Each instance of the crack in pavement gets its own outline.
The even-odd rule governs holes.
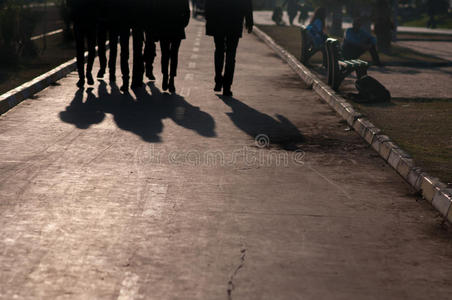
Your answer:
[[[240,269],[244,267],[245,263],[246,255],[246,248],[244,248],[241,250],[241,254],[240,263],[234,271],[230,277],[229,281],[228,282],[228,290],[227,288],[228,298],[230,300],[232,300],[232,293],[235,287],[234,282],[234,280]]]

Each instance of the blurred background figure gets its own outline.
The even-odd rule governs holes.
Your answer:
[[[161,53],[162,56],[161,61],[162,75],[163,73],[162,88],[164,91],[168,90],[172,93],[176,93],[175,78],[177,75],[179,50],[182,40],[186,38],[185,29],[188,26],[190,18],[190,13],[189,0],[154,0],[152,19],[152,33],[155,39],[160,41]]]
[[[355,18],[353,21],[353,27],[348,29],[345,34],[344,42],[342,46],[344,58],[348,60],[357,59],[367,51],[369,51],[372,57],[373,61],[375,65],[381,66],[380,59],[376,48],[377,42],[376,38],[366,31],[362,29],[362,18]]]
[[[92,70],[94,61],[96,54],[96,27],[98,7],[98,2],[93,0],[67,0],[67,4],[70,11],[71,19],[74,25],[74,35],[76,43],[76,47],[77,69],[79,77],[79,80],[76,85],[80,88],[84,86],[86,78],[88,84],[93,86],[94,82],[92,75]],[[84,55],[85,51],[85,42],[87,43],[88,57],[85,77],[85,73],[84,63],[85,59]]]
[[[287,7],[287,11],[289,18],[289,22],[292,27],[293,25],[293,23],[300,10],[300,3],[299,5],[300,0],[287,0],[286,3]]]
[[[309,43],[313,44],[308,46],[321,50],[323,54],[323,66],[326,66],[326,53],[324,45],[326,40],[328,37],[324,31],[325,29],[326,9],[322,7],[316,9],[312,18],[311,19],[310,24],[305,28],[309,36]]]
[[[223,96],[232,96],[231,86],[232,86],[235,68],[236,56],[236,52],[239,40],[242,36],[244,19],[246,23],[247,32],[251,33],[254,27],[252,1],[250,0],[207,0],[206,5],[206,34],[214,37],[215,47],[215,84],[214,91],[220,92],[223,89]]]
[[[276,25],[280,26],[284,25],[283,18],[283,8],[280,6],[276,6],[273,8],[272,19],[276,24]]]
[[[299,24],[305,24],[305,23],[309,16],[309,12],[314,10],[313,9],[312,6],[307,3],[303,3],[299,5],[299,10],[300,12],[298,20]]]

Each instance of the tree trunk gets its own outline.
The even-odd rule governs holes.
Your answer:
[[[392,37],[392,41],[395,42],[397,41],[397,36],[398,18],[398,10],[399,0],[392,0],[393,2],[393,24]]]
[[[375,17],[375,33],[377,37],[377,46],[379,51],[385,52],[389,52],[391,48],[392,32],[393,24],[391,20],[391,10],[389,4],[387,0],[377,0],[376,6]]]
[[[332,8],[332,19],[331,34],[337,36],[341,36],[343,35],[342,30],[342,19],[343,15],[342,12],[343,7],[342,6],[341,1],[336,1]]]

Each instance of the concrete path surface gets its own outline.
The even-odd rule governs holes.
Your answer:
[[[171,96],[160,91],[158,82],[130,95],[120,95],[117,86],[102,82],[87,90],[77,92],[75,72],[0,117],[0,299],[352,299],[449,299],[452,291],[451,234],[440,226],[441,221],[430,206],[418,199],[395,173],[311,91],[306,89],[291,69],[254,36],[247,36],[240,42],[234,99],[223,99],[213,94],[213,42],[204,36],[203,23],[193,20],[182,46],[177,84],[179,95]]]

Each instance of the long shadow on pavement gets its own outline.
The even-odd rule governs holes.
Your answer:
[[[209,114],[190,104],[181,96],[177,95],[164,94],[150,82],[149,86],[151,90],[151,95],[144,88],[136,91],[135,98],[130,94],[122,94],[113,82],[109,93],[106,82],[100,81],[98,92],[98,98],[93,94],[91,89],[86,90],[88,95],[87,100],[83,103],[83,90],[78,90],[73,100],[66,110],[60,113],[60,117],[62,121],[73,124],[78,128],[83,129],[88,129],[93,125],[101,123],[105,118],[106,114],[111,114],[116,124],[120,129],[131,132],[139,136],[146,142],[155,143],[161,142],[160,135],[164,129],[163,120],[167,118],[171,119],[179,126],[192,130],[205,137],[215,137],[215,121]]]
[[[263,135],[268,137],[270,143],[278,146],[285,150],[293,151],[298,149],[298,144],[303,143],[305,140],[302,134],[295,125],[282,115],[277,114],[276,119],[266,114],[260,112],[235,98],[229,97],[217,96],[234,111],[227,114],[233,123],[244,132],[253,138]]]

